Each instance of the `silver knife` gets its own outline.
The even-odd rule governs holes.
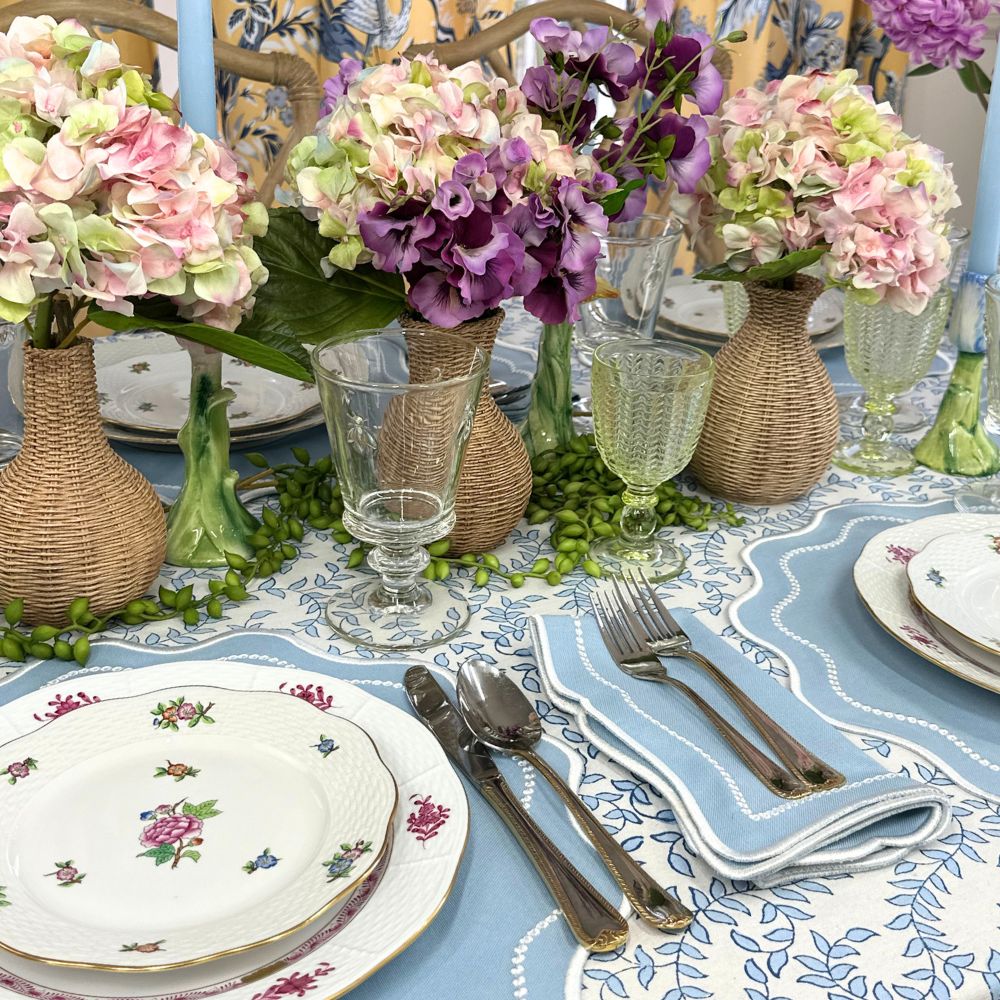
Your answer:
[[[611,951],[627,943],[628,929],[625,920],[588,882],[539,828],[510,789],[488,751],[467,726],[438,683],[425,667],[415,666],[406,671],[404,685],[411,705],[454,763],[473,783],[508,826],[545,882],[562,911],[574,935],[583,947],[594,952]]]

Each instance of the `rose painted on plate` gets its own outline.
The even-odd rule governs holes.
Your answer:
[[[12,762],[6,767],[5,772],[8,777],[7,779],[9,784],[14,785],[20,780],[27,778],[32,770],[37,769],[37,761],[30,757],[20,761]]]
[[[161,947],[164,943],[166,939],[160,939],[159,941],[143,943],[134,942],[126,945],[121,945],[120,952],[136,952],[146,954],[160,952],[166,950]]]
[[[345,843],[340,845],[340,851],[336,852],[330,859],[322,863],[327,872],[327,881],[331,882],[348,876],[353,869],[356,860],[364,854],[371,851],[371,841],[359,840],[353,844]]]
[[[149,824],[140,832],[139,843],[147,849],[135,856],[153,858],[157,867],[169,863],[172,870],[185,858],[197,863],[202,856],[198,849],[204,842],[202,835],[205,820],[218,816],[221,811],[215,808],[217,800],[213,799],[195,804],[182,800],[172,805],[164,804],[140,814],[140,819]]]
[[[183,695],[165,703],[158,703],[156,708],[150,712],[154,716],[153,727],[177,732],[182,724],[188,728],[192,728],[202,723],[209,725],[214,724],[215,720],[209,713],[215,704],[211,701],[206,705],[199,701],[193,703],[188,701]]]
[[[80,873],[78,869],[74,866],[74,861],[71,859],[66,861],[59,861],[53,862],[55,870],[49,873],[45,873],[45,877],[54,876],[60,888],[72,886],[81,884],[86,877],[86,873]]]
[[[163,777],[165,776],[173,778],[175,782],[181,781],[188,777],[193,778],[200,774],[200,769],[187,764],[167,760],[166,766],[157,767],[154,773],[154,777]]]
[[[271,853],[269,848],[265,847],[261,854],[249,861],[244,865],[242,870],[247,873],[251,874],[259,869],[267,869],[275,867],[281,859],[275,856]]]

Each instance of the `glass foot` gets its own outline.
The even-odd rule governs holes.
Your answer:
[[[904,398],[896,401],[896,410],[893,416],[893,430],[897,433],[911,433],[925,428],[928,424],[926,417],[909,399]],[[860,427],[864,413],[864,393],[837,394],[842,424],[847,427]]]
[[[422,649],[446,642],[464,629],[470,617],[470,609],[466,599],[442,584],[421,584],[416,587],[412,600],[404,604],[395,603],[388,596],[379,579],[374,578],[369,581],[358,582],[334,595],[326,607],[326,620],[338,635],[358,645],[385,651]]]
[[[8,431],[0,429],[0,469],[7,464],[18,454],[22,444],[22,439],[21,435]]]
[[[591,547],[590,558],[599,563],[605,575],[615,575],[627,570],[641,570],[652,583],[665,582],[678,576],[685,568],[686,560],[682,551],[664,536],[654,536],[650,545],[639,548],[628,544],[620,536],[602,539]]]
[[[832,458],[834,464],[849,471],[875,477],[895,477],[912,472],[917,465],[911,450],[891,442],[874,442],[862,439],[842,441],[837,447]]]
[[[963,513],[1000,515],[1000,484],[993,482],[973,484],[954,496],[954,501],[956,509]]]

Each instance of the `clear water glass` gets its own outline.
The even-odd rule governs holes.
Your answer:
[[[948,297],[950,303],[953,297],[953,287],[961,276],[967,256],[967,246],[970,236],[969,230],[961,226],[951,226],[947,237],[951,250],[949,277],[936,294]],[[896,400],[896,410],[893,416],[894,431],[898,433],[911,433],[919,430],[926,426],[927,420],[925,416],[911,400],[903,398]],[[848,392],[838,394],[842,422],[847,426],[853,427],[860,424],[865,414],[864,393]]]
[[[601,236],[601,257],[596,264],[599,287],[605,286],[617,293],[616,297],[598,297],[580,307],[581,317],[576,326],[576,342],[586,356],[601,343],[628,337],[652,338],[663,298],[666,280],[671,272],[682,234],[682,226],[675,218],[654,214],[645,214],[629,222],[610,224],[608,234]]]
[[[596,444],[607,467],[625,482],[620,535],[600,540],[591,550],[592,557],[612,573],[628,567],[641,567],[651,579],[662,581],[678,575],[683,570],[685,559],[679,548],[657,532],[657,487],[682,471],[692,457],[703,426],[711,389],[714,362],[705,351],[671,342],[628,339],[601,344],[594,352],[591,387]]]
[[[8,366],[14,367],[15,353],[21,347],[15,324],[0,324],[0,357],[6,356],[6,364],[0,364],[0,417],[0,468],[6,466],[19,452],[22,442],[22,434],[12,424],[20,422],[13,400],[8,391]]]
[[[987,346],[986,369],[987,409],[984,424],[987,430],[994,435],[1000,434],[1000,274],[994,274],[986,281],[985,314],[986,342]],[[973,513],[1000,514],[1000,482],[995,477],[985,481],[971,480],[966,488],[955,497],[955,505],[962,512]]]
[[[426,582],[420,576],[430,561],[425,545],[447,536],[456,522],[454,509],[458,476],[488,362],[488,354],[462,338],[448,333],[407,330],[360,330],[347,338],[337,337],[318,346],[312,359],[344,505],[343,526],[359,540],[373,545],[366,560],[379,577],[338,591],[329,603],[325,616],[336,633],[360,645],[383,650],[419,649],[446,641],[468,623],[469,607],[459,589]]]
[[[847,368],[866,392],[860,438],[843,440],[834,453],[833,462],[842,468],[867,475],[892,477],[912,471],[916,463],[910,448],[889,439],[894,429],[895,397],[911,390],[929,370],[938,349],[950,308],[950,294],[934,295],[919,316],[895,310],[884,302],[865,304],[853,290],[845,295],[844,331]]]

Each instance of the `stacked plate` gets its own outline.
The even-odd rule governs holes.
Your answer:
[[[265,976],[323,975],[323,996],[340,996],[385,963],[427,926],[449,893],[465,844],[469,814],[461,785],[433,737],[415,719],[345,682],[310,674],[240,664],[213,660],[146,668],[101,678],[101,695],[69,713],[45,712],[52,694],[44,689],[12,702],[0,712],[5,790],[0,826],[0,999],[22,996],[170,998],[223,996],[240,1000],[259,994]]]
[[[95,340],[95,362],[97,366],[99,401],[109,439],[145,448],[175,449],[178,433],[187,417],[190,386],[190,359],[175,337],[159,331],[145,334]],[[322,424],[323,418],[316,386],[279,375],[227,356],[223,360],[223,384],[236,394],[229,407],[232,446],[237,449],[259,446]]]
[[[1000,518],[986,515],[950,514],[927,518],[890,528],[869,540],[854,568],[854,581],[860,597],[875,619],[892,635],[921,657],[979,686],[1000,693]]]
[[[726,292],[723,283],[704,281],[686,276],[673,279],[667,285],[656,328],[657,336],[690,344],[714,351],[724,345],[731,337],[726,320]],[[818,297],[808,318],[808,329],[818,351],[843,345],[843,304],[841,292],[832,288]],[[743,302],[736,301],[732,305],[745,311],[745,293],[742,288],[733,287],[728,294],[742,295]]]

